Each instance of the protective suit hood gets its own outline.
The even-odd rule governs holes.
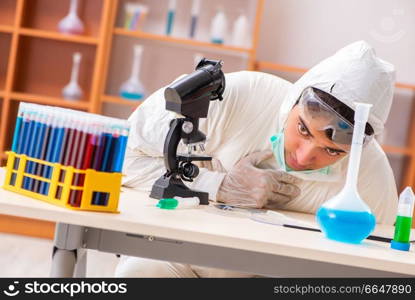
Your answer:
[[[368,122],[373,128],[376,136],[382,132],[391,107],[393,96],[395,76],[395,71],[393,65],[377,57],[374,50],[369,44],[364,41],[357,41],[339,50],[332,56],[324,60],[309,70],[295,83],[282,104],[279,117],[279,125],[281,129],[284,125],[290,111],[304,89],[310,86],[318,88],[332,95],[353,109],[355,109],[355,102],[360,102],[372,104],[372,106]]]
[[[395,76],[395,71],[393,65],[377,57],[374,50],[369,44],[364,41],[357,41],[341,49],[309,70],[297,81],[292,86],[282,104],[280,109],[278,122],[279,128],[284,128],[285,123],[292,108],[304,89],[311,86],[329,93],[353,109],[356,107],[355,102],[359,102],[368,103],[373,105],[371,109],[368,121],[373,128],[376,136],[382,132],[391,107],[393,96]],[[320,181],[336,181],[345,175],[348,159],[342,159],[330,166],[330,173],[326,175],[309,174],[305,174],[301,172],[292,172],[292,174],[304,179],[308,179]]]

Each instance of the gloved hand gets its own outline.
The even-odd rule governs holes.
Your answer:
[[[273,155],[272,151],[268,150],[253,153],[241,159],[225,176],[217,194],[217,201],[241,207],[248,207],[261,208],[270,203],[279,204],[284,204],[300,194],[300,189],[296,186],[301,180],[283,171],[279,171],[270,169],[260,169],[256,167],[263,161],[272,157]]]

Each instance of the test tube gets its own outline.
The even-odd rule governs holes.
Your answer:
[[[166,33],[166,35],[170,35],[172,32],[174,20],[176,8],[177,0],[169,0],[167,16]]]
[[[398,210],[395,225],[394,239],[391,242],[391,248],[394,249],[404,251],[409,251],[410,247],[410,233],[412,222],[412,218],[414,206],[414,194],[411,187],[407,186],[404,190],[400,195],[398,205]]]
[[[200,10],[200,0],[193,0],[191,11],[191,21],[190,28],[189,37],[193,39],[195,36],[196,28],[199,14]]]

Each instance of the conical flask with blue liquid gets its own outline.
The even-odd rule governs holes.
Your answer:
[[[367,205],[360,196],[357,189],[358,174],[364,137],[365,126],[368,119],[371,104],[357,103],[354,120],[355,119],[351,149],[349,158],[347,176],[345,185],[339,194],[325,202],[318,210],[316,216],[317,221],[322,231],[327,238],[342,242],[357,244],[367,238],[374,229],[376,224],[375,217]]]
[[[140,75],[139,74],[142,54],[143,50],[143,46],[139,45],[134,45],[134,55],[131,73],[130,78],[121,85],[119,93],[121,97],[130,100],[143,100],[145,96],[145,89],[140,79]]]

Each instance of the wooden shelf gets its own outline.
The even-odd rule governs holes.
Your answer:
[[[120,97],[107,95],[103,95],[101,98],[102,101],[106,103],[113,103],[130,106],[137,107],[140,105],[141,105],[142,101],[134,101],[126,100]]]
[[[266,61],[257,61],[256,64],[256,69],[259,70],[274,70],[283,72],[304,73],[308,71],[308,69],[288,65],[280,64],[275,63]],[[415,85],[410,84],[400,83],[397,82],[395,85],[398,88],[411,90],[415,91]]]
[[[394,85],[398,88],[405,89],[414,90],[415,92],[415,85],[408,84],[402,83],[396,83],[396,85]]]
[[[21,28],[17,31],[22,35],[32,37],[37,37],[41,38],[57,40],[78,43],[95,45],[98,44],[98,39],[94,37],[91,37],[79,35],[68,35],[57,32],[43,30],[35,29],[23,28]]]
[[[409,156],[415,156],[415,153],[408,147],[402,147],[387,145],[382,145],[383,150],[387,153],[393,154],[397,154]]]
[[[179,45],[185,45],[197,47],[203,47],[204,49],[221,50],[221,51],[234,52],[240,54],[250,54],[253,50],[248,48],[244,48],[225,45],[219,45],[208,42],[172,37],[164,35],[149,33],[141,31],[133,31],[122,28],[114,28],[114,33],[118,35],[145,39],[152,40],[174,44]]]
[[[5,96],[5,92],[2,90],[0,90],[0,97],[4,97]]]
[[[71,101],[61,98],[46,96],[24,93],[16,93],[12,93],[10,98],[13,100],[22,101],[40,104],[46,105],[57,106],[75,109],[82,110],[88,110],[89,106],[89,103],[85,101]]]
[[[14,31],[14,27],[9,25],[0,25],[0,33],[12,33]]]

